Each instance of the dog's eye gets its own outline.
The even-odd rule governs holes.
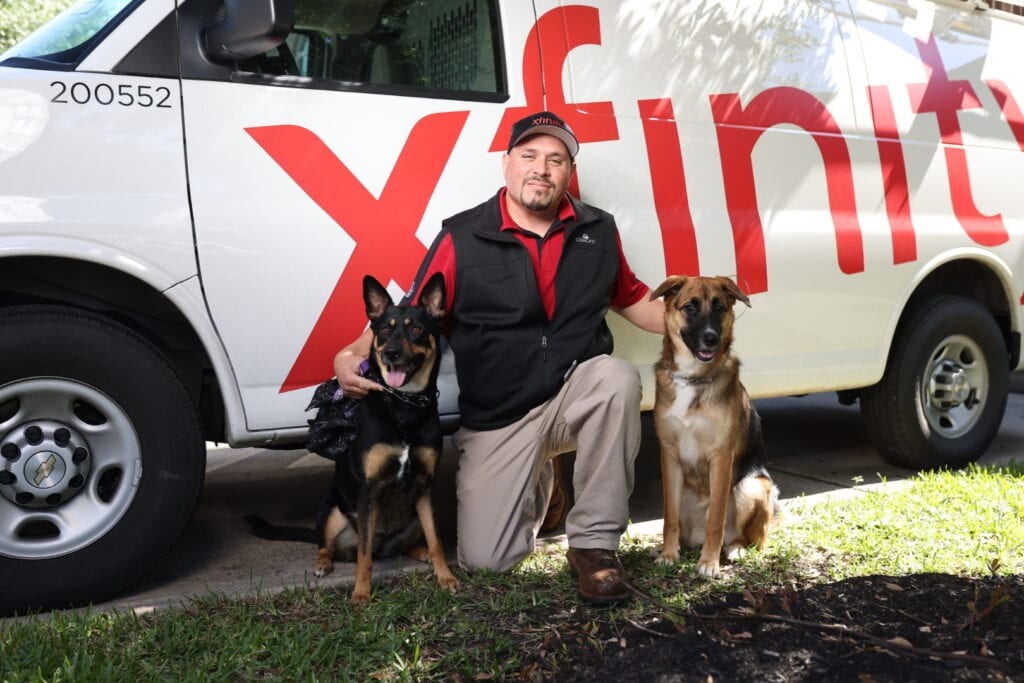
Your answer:
[[[417,325],[410,326],[410,335],[415,336],[419,336],[423,332],[423,328]]]
[[[393,331],[391,327],[381,327],[377,332],[377,337],[383,340],[388,339],[391,335]]]
[[[716,300],[713,305],[714,311],[719,312],[723,312],[728,309],[725,304],[721,302]]]
[[[685,313],[692,314],[696,313],[698,310],[697,306],[691,302],[686,302],[682,307],[682,309]]]

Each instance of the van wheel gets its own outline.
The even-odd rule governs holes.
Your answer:
[[[992,442],[999,428],[1006,406],[1009,378],[1009,361],[1004,337],[992,315],[974,300],[955,296],[937,296],[925,300],[902,324],[893,345],[884,376],[878,384],[863,391],[861,397],[862,413],[869,436],[886,459],[895,465],[918,469],[961,467],[980,458]]]
[[[102,600],[138,580],[162,558],[181,534],[196,505],[205,472],[205,453],[195,405],[174,367],[158,349],[129,328],[89,312],[56,306],[20,306],[0,310],[0,614],[71,606]]]

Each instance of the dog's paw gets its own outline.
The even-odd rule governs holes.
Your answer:
[[[334,567],[333,562],[317,562],[314,568],[313,574],[315,578],[319,579],[324,577],[331,573]]]
[[[679,555],[678,551],[674,552],[669,552],[661,551],[655,559],[655,563],[659,565],[672,565],[678,563],[679,559]]]
[[[420,546],[408,549],[404,553],[409,557],[420,562],[428,562],[430,557],[429,550],[425,547]]]
[[[350,598],[350,604],[355,608],[359,609],[367,606],[371,597],[371,593],[368,591],[361,590],[357,588],[353,592]]]
[[[454,593],[459,589],[461,584],[455,576],[450,573],[446,575],[438,575],[437,580],[440,587],[450,593]]]
[[[697,562],[696,568],[698,575],[707,578],[716,578],[721,574],[718,560],[703,560],[703,559]]]
[[[732,544],[726,550],[726,559],[730,561],[735,561],[743,559],[747,554],[747,548],[738,544]]]

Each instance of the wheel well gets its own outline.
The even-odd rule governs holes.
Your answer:
[[[98,264],[63,258],[47,257],[16,257],[4,259],[0,274],[0,307],[24,304],[50,304],[82,308],[112,318],[133,329],[159,348],[177,368],[198,409],[205,439],[212,441],[225,441],[224,412],[220,389],[203,345],[185,316],[161,293],[146,283],[123,272]]]
[[[1012,330],[1010,309],[1005,290],[998,276],[982,262],[970,260],[960,260],[944,264],[931,273],[920,283],[908,302],[901,316],[899,328],[904,326],[909,313],[921,304],[923,300],[936,295],[953,295],[965,297],[975,301],[991,312],[1003,334],[1009,354],[1007,366],[1011,369],[1016,368],[1020,355],[1020,335]]]

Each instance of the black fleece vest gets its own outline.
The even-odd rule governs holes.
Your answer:
[[[451,234],[456,256],[457,272],[449,341],[454,353],[460,392],[459,403],[463,425],[476,430],[494,429],[512,423],[556,393],[575,364],[612,351],[614,341],[605,321],[619,267],[617,229],[610,214],[573,200],[577,220],[567,225],[564,246],[555,279],[556,300],[552,320],[547,320],[531,259],[525,247],[514,235],[501,230],[500,193],[483,204],[446,220],[442,230]]]

